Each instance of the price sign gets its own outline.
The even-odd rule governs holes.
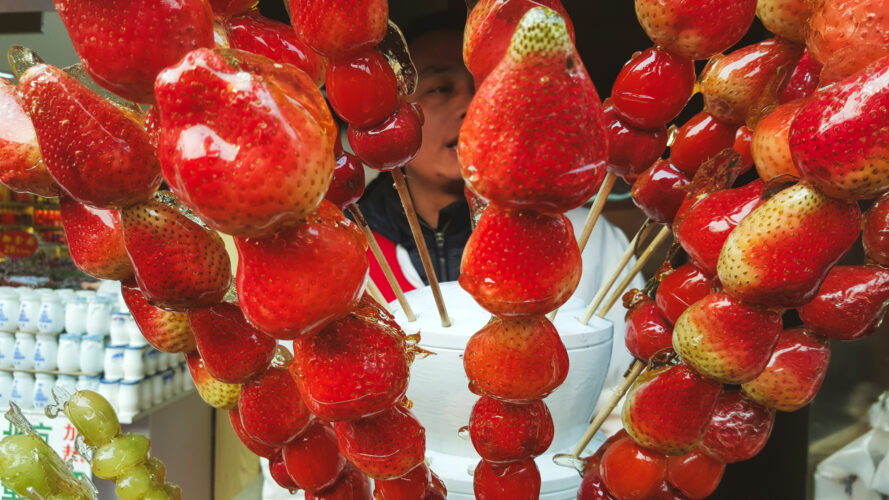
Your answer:
[[[11,230],[0,233],[0,256],[12,258],[20,258],[27,257],[34,254],[38,248],[38,239],[32,234],[22,230]]]

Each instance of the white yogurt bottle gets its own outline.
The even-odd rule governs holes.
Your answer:
[[[10,401],[16,404],[22,409],[31,409],[33,406],[33,394],[35,382],[34,375],[24,372],[14,372],[12,388],[10,392]]]
[[[53,371],[57,369],[59,342],[58,337],[54,334],[37,334],[36,339],[34,355],[34,369],[41,371]]]
[[[163,372],[169,369],[171,360],[169,354],[164,352],[159,351],[158,358],[158,371]]]
[[[62,301],[64,303],[75,296],[75,291],[72,289],[56,289],[54,292]]]
[[[87,335],[82,338],[80,353],[80,367],[81,371],[86,373],[97,374],[102,372],[104,368],[104,358],[105,354],[104,337],[100,335]]]
[[[143,355],[145,351],[145,347],[129,345],[125,348],[123,358],[123,374],[125,379],[130,380],[138,380],[143,378],[145,374],[143,359]]]
[[[0,410],[4,410],[8,409],[13,382],[13,373],[2,371],[4,372],[0,372]]]
[[[32,405],[34,409],[42,410],[49,404],[54,402],[51,391],[55,384],[56,380],[55,376],[51,374],[41,373],[35,374],[35,383],[33,388]]]
[[[18,330],[23,332],[34,333],[38,332],[38,323],[41,304],[41,298],[36,294],[30,294],[22,297],[21,296],[18,317]]]
[[[124,313],[113,313],[111,319],[109,330],[110,336],[110,343],[114,345],[124,345],[129,343],[129,337],[126,328],[126,321]]]
[[[82,335],[86,332],[86,323],[88,307],[88,299],[84,297],[75,296],[67,300],[65,307],[65,329],[67,333]]]
[[[152,377],[152,405],[158,405],[164,402],[164,388],[163,375],[164,374],[160,373]]]
[[[100,386],[101,385],[99,376],[78,375],[76,389],[79,391],[86,390],[95,392],[99,392]]]
[[[174,390],[173,386],[174,382],[174,377],[173,370],[167,370],[162,377],[162,389],[164,401],[170,399],[174,396]]]
[[[110,330],[111,318],[113,305],[111,301],[108,297],[101,296],[97,296],[89,302],[87,311],[86,328],[87,333],[91,335],[108,335]]]
[[[19,297],[17,293],[11,289],[0,290],[0,332],[7,332],[14,333],[17,329],[20,306]]]
[[[89,300],[95,297],[96,296],[96,292],[92,290],[77,290],[74,295],[77,297],[81,297],[86,299]]]
[[[81,371],[80,364],[81,348],[82,336],[70,333],[60,334],[58,340],[58,351],[57,362],[58,370],[64,372],[77,372]]]
[[[105,348],[103,364],[105,377],[108,379],[121,379],[124,375],[124,369],[123,365],[126,346],[118,345],[120,346],[109,345]]]
[[[147,351],[145,362],[145,371],[147,376],[153,375],[158,372],[158,368],[160,356],[161,353],[155,349],[152,348]]]
[[[36,339],[33,334],[24,332],[19,332],[15,334],[15,344],[13,356],[13,367],[20,370],[29,370],[34,368],[34,355],[36,344]]]
[[[112,406],[116,412],[119,412],[119,397],[120,379],[113,379],[102,378],[99,384],[99,389],[98,393],[104,397]]]
[[[156,376],[151,376],[153,377],[148,377],[142,380],[140,384],[140,410],[149,410],[152,406],[152,396],[153,378]]]
[[[183,393],[183,377],[182,372],[179,366],[172,367],[173,379],[173,394],[176,395]]]
[[[74,376],[68,375],[58,375],[56,378],[56,382],[54,388],[64,391],[69,394],[72,394],[77,391],[77,380]]]
[[[13,333],[5,332],[0,332],[0,368],[13,368],[13,363],[15,348],[15,336]]]
[[[124,313],[125,322],[129,345],[134,346],[145,346],[149,344],[143,335],[132,315],[128,313]]]
[[[131,415],[139,412],[141,408],[140,393],[140,380],[134,380],[132,381],[123,381],[120,383],[118,397],[118,402],[121,414],[129,414]]]
[[[48,334],[59,334],[65,329],[65,307],[58,295],[52,293],[41,295],[41,304],[38,319],[38,332]]]

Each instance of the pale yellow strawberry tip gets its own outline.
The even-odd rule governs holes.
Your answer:
[[[537,7],[530,10],[522,17],[512,38],[508,52],[511,58],[518,61],[529,55],[538,55],[571,48],[572,44],[565,20],[560,14],[553,10],[545,7]]]

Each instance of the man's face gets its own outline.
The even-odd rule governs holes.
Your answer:
[[[410,175],[422,177],[424,181],[444,185],[450,185],[462,190],[462,179],[460,175],[460,165],[457,158],[457,140],[461,125],[475,90],[472,76],[464,66],[462,58],[462,34],[457,31],[434,31],[416,38],[410,45],[411,54],[419,75],[418,85],[415,93],[408,97],[409,101],[419,103],[425,116],[422,145],[416,157],[409,163]]]

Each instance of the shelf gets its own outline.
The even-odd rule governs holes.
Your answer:
[[[26,369],[6,368],[0,368],[0,372],[21,372],[35,374],[67,375],[70,376],[88,376],[93,377],[100,376],[101,373],[72,372],[52,371],[30,370]]]
[[[45,231],[49,230],[54,231],[58,230],[60,231],[64,229],[62,226],[44,226],[34,225],[20,224],[18,225],[0,225],[0,230],[13,229],[32,229],[39,231]]]
[[[58,210],[60,209],[60,205],[56,203],[49,203],[27,202],[4,201],[0,201],[0,207],[31,207],[43,209],[49,209]]]
[[[196,394],[196,390],[191,389],[182,392],[165,401],[146,410],[141,411],[133,415],[123,414],[118,412],[118,418],[121,424],[128,425],[140,420]],[[44,416],[46,412],[42,409],[23,409],[22,412],[25,416],[32,416],[37,415]]]

